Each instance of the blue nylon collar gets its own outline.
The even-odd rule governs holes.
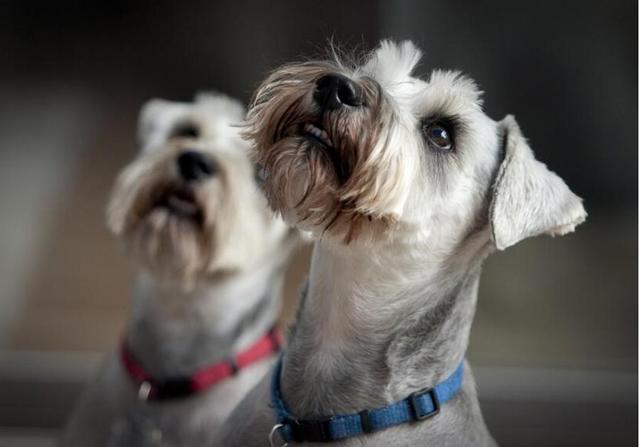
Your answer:
[[[441,404],[451,399],[459,391],[463,380],[464,362],[446,379],[431,389],[422,390],[412,393],[409,397],[386,406],[347,415],[336,415],[322,419],[310,420],[299,420],[292,416],[288,411],[282,398],[280,383],[283,355],[280,355],[273,371],[271,386],[271,395],[272,405],[276,414],[277,423],[272,432],[272,436],[276,430],[285,442],[328,442],[340,440],[382,430],[397,425],[429,418],[438,414]]]

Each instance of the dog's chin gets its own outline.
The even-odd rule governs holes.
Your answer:
[[[321,168],[331,170],[334,177],[339,186],[345,182],[349,174],[349,169],[345,161],[341,159],[340,152],[335,144],[340,144],[334,135],[333,139],[321,126],[309,123],[302,123],[296,126],[296,131],[293,136],[294,140],[293,144],[297,144],[303,151],[308,151],[323,159]]]
[[[345,175],[346,169],[333,147],[306,135],[295,135],[278,140],[268,151],[269,156],[261,160],[265,173],[263,187],[270,205],[275,211],[280,213],[288,224],[309,232],[318,238],[329,237],[348,243],[356,241],[368,241],[379,238],[390,225],[389,219],[370,215],[355,208],[352,202],[339,199],[344,192]]]
[[[258,161],[264,169],[263,188],[270,204],[273,209],[281,213],[291,222],[290,216],[297,214],[297,223],[321,225],[333,212],[337,204],[339,184],[333,159],[330,154],[331,148],[309,137],[297,135],[292,135],[279,140],[265,152],[266,156]]]
[[[184,188],[171,188],[162,193],[157,200],[151,203],[146,212],[127,228],[121,237],[126,249],[140,265],[144,269],[156,276],[187,280],[191,281],[198,276],[207,274],[212,261],[214,225],[207,223],[207,210],[201,203],[194,192]]]
[[[176,225],[189,226],[194,227],[194,231],[201,231],[205,220],[205,209],[195,193],[192,189],[185,187],[175,187],[167,189],[153,205],[149,211],[149,217],[155,213],[162,213],[166,214],[166,219],[174,221]]]

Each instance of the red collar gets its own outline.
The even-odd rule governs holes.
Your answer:
[[[240,370],[279,351],[282,344],[282,335],[279,329],[273,328],[248,348],[231,358],[206,367],[187,377],[180,377],[162,381],[158,381],[148,374],[135,358],[124,341],[121,345],[120,354],[121,363],[130,377],[139,386],[138,393],[140,398],[144,400],[152,400],[156,401],[188,397],[204,391],[225,379],[234,375]]]

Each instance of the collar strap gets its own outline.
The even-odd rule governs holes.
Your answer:
[[[273,328],[245,350],[232,357],[204,368],[189,376],[172,378],[164,380],[157,380],[147,373],[134,356],[124,341],[121,345],[120,354],[121,363],[131,379],[138,387],[138,395],[143,400],[158,401],[189,397],[204,391],[227,378],[236,374],[242,369],[265,358],[274,353],[278,352],[282,344],[282,335],[279,329]]]
[[[273,373],[271,387],[271,393],[272,405],[276,413],[277,423],[272,430],[272,436],[276,431],[285,442],[332,442],[382,430],[397,425],[427,419],[438,414],[440,409],[440,405],[454,397],[461,387],[463,379],[464,363],[462,362],[450,376],[433,388],[416,391],[406,398],[386,406],[347,415],[336,415],[324,418],[312,420],[303,420],[297,419],[289,413],[282,398],[280,386],[280,378],[282,366],[282,354],[278,360]]]

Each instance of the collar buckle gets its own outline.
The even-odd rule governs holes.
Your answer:
[[[277,447],[276,444],[276,434],[279,434],[282,439],[282,435],[278,432],[284,428],[284,424],[279,423],[275,425],[274,425],[271,430],[268,438],[269,446],[272,447]],[[281,441],[283,442],[280,447],[287,447],[288,443],[283,440]]]
[[[153,386],[150,382],[145,380],[140,383],[137,394],[139,400],[144,401],[148,401],[151,396],[153,392]]]
[[[437,415],[440,411],[440,403],[435,388],[430,388],[428,389],[423,389],[415,392],[410,395],[408,399],[410,409],[415,420],[418,421],[427,419]],[[425,395],[429,395],[433,404],[434,409],[432,411],[422,414],[420,408],[420,401],[419,399]]]
[[[156,386],[156,395],[153,397],[157,400],[175,399],[184,398],[190,396],[193,392],[192,381],[188,378],[176,378],[174,379],[169,379],[157,385]]]
[[[288,422],[291,428],[292,437],[295,442],[303,442],[307,441],[314,442],[326,442],[332,440],[331,433],[331,421],[335,418],[331,417],[315,420],[293,420]]]

